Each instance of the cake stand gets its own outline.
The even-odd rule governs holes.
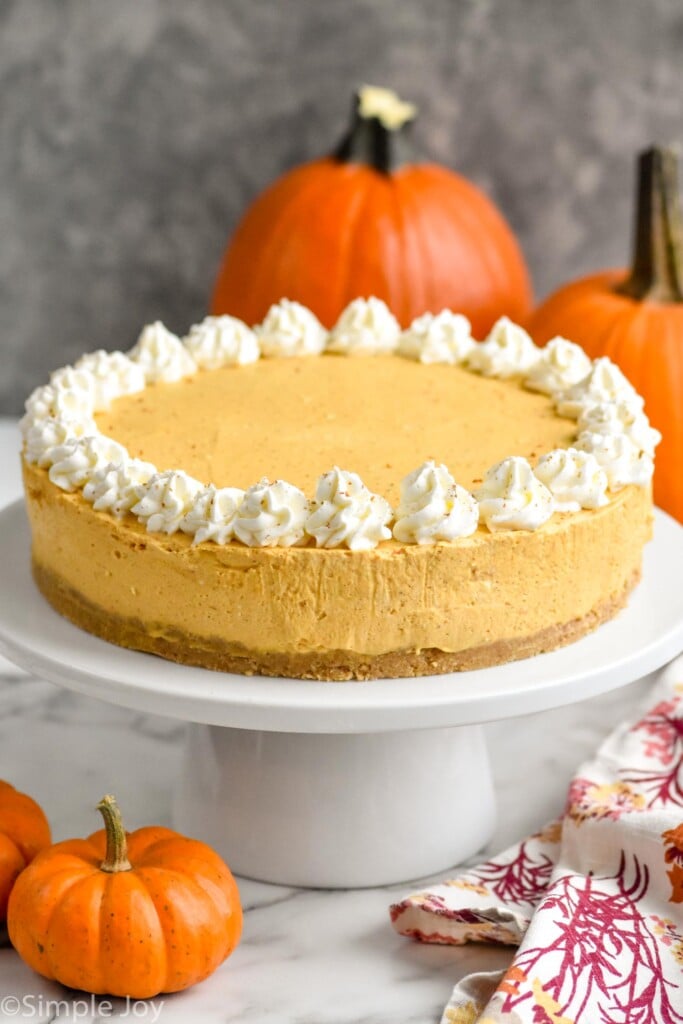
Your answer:
[[[238,874],[282,884],[317,887],[354,887],[394,883],[444,870],[477,852],[493,835],[495,800],[481,723],[518,716],[574,702],[628,683],[663,665],[683,649],[683,528],[664,513],[656,511],[654,540],[646,548],[643,579],[623,612],[592,634],[567,647],[529,659],[487,669],[430,677],[335,683],[242,676],[183,666],[108,644],[75,627],[53,611],[35,587],[30,574],[30,534],[23,503],[17,502],[0,513],[0,649],[13,661],[37,675],[74,690],[132,709],[184,719],[189,724],[182,776],[176,788],[174,823],[179,829],[213,844]]]

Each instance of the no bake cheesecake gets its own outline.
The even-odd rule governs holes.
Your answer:
[[[96,352],[59,371],[29,398],[23,423],[23,465],[37,585],[56,609],[80,626],[112,642],[189,664],[242,673],[339,680],[429,674],[486,666],[546,651],[580,637],[619,610],[639,577],[643,547],[651,533],[653,450],[659,438],[646,419],[642,400],[614,364],[605,359],[592,362],[579,347],[562,338],[539,350],[522,329],[503,318],[483,343],[473,341],[466,318],[448,312],[422,317],[403,333],[384,304],[372,299],[354,301],[329,334],[306,308],[282,300],[255,330],[230,317],[208,318],[180,339],[159,323],[147,326],[129,354]]]

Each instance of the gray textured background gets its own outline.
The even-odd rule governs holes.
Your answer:
[[[0,412],[18,412],[29,388],[44,379],[48,370],[92,348],[128,348],[142,323],[160,317],[179,332],[202,314],[227,235],[247,202],[279,172],[334,145],[346,121],[351,89],[361,81],[393,86],[422,108],[416,134],[426,153],[471,177],[499,203],[523,242],[539,297],[570,275],[625,260],[629,236],[633,152],[652,141],[677,142],[683,134],[683,2],[676,0],[231,0],[0,0]]]

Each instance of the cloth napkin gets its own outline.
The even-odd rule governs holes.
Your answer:
[[[655,685],[655,703],[638,721],[621,725],[606,739],[593,759],[582,765],[570,785],[563,817],[492,859],[458,876],[411,895],[391,907],[392,926],[401,934],[426,942],[457,944],[480,941],[519,946],[507,972],[471,974],[457,984],[441,1020],[447,1024],[683,1024],[683,655],[666,668]]]

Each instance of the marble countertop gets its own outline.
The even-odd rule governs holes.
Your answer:
[[[389,926],[388,907],[397,895],[412,891],[414,884],[359,891],[296,890],[239,879],[246,914],[243,940],[237,951],[210,979],[196,988],[145,1006],[128,1006],[121,1000],[100,1005],[40,978],[23,965],[10,947],[0,947],[0,1021],[100,1020],[122,1018],[174,1022],[302,1024],[428,1024],[438,1022],[456,979],[468,972],[503,968],[511,957],[508,951],[472,945],[461,949],[419,945],[397,936]],[[171,794],[180,766],[184,727],[174,720],[132,712],[66,691],[24,673],[0,658],[0,776],[39,800],[48,813],[56,839],[87,834],[100,826],[93,807],[104,792],[115,791],[131,829],[150,823],[170,824]],[[560,812],[567,784],[574,770],[619,720],[629,715],[642,700],[651,681],[645,679],[606,695],[552,711],[486,726],[499,806],[498,826],[488,852],[495,852]],[[21,495],[15,424],[0,420],[0,506]]]

